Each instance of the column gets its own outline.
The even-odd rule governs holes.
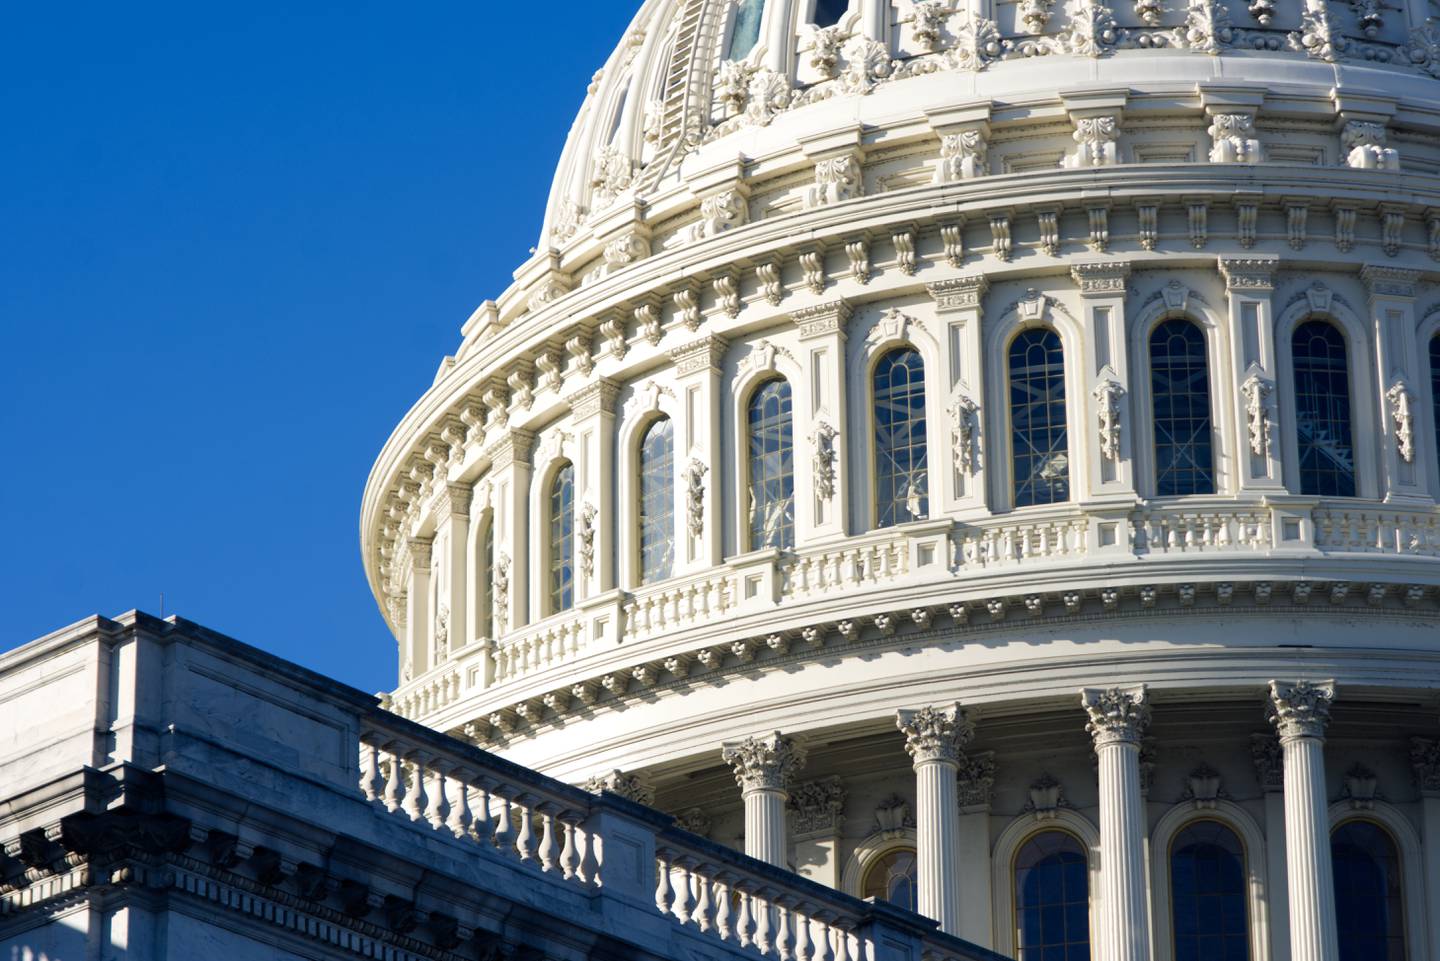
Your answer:
[[[1277,728],[1283,753],[1290,940],[1293,961],[1335,961],[1339,958],[1323,756],[1324,733],[1335,692],[1334,681],[1285,683],[1270,681],[1270,721]]]
[[[1278,258],[1219,258],[1218,267],[1226,283],[1232,367],[1234,404],[1221,409],[1235,410],[1235,424],[1231,436],[1237,439],[1235,485],[1237,492],[1283,492],[1280,437],[1275,392],[1276,369],[1272,297]],[[1215,372],[1216,384],[1222,383],[1220,372]]]
[[[1148,689],[1143,685],[1134,688],[1082,689],[1080,698],[1089,718],[1087,730],[1093,737],[1098,761],[1100,837],[1102,856],[1100,876],[1098,957],[1113,961],[1150,961],[1150,945],[1144,850],[1146,827],[1140,784],[1139,756],[1141,740],[1149,721]]]
[[[712,568],[723,562],[723,537],[719,493],[721,461],[713,455],[720,450],[720,430],[721,364],[728,345],[722,337],[706,336],[670,352],[681,410],[681,422],[675,439],[676,521],[677,550],[674,574]]]
[[[448,483],[436,506],[438,520],[437,535],[446,538],[444,592],[438,603],[445,605],[445,625],[446,635],[443,641],[447,653],[464,646],[471,640],[470,628],[471,620],[468,608],[467,597],[470,544],[469,533],[472,492],[468,486]],[[437,647],[443,640],[436,636]],[[437,608],[437,629],[440,622]]]
[[[493,629],[497,638],[528,623],[528,578],[529,574],[527,504],[532,468],[531,457],[535,434],[528,430],[516,428],[509,430],[493,448],[490,474],[493,500],[495,533],[495,555],[492,588],[494,599]]]
[[[797,544],[847,535],[849,530],[845,506],[852,501],[848,472],[845,468],[849,450],[846,423],[846,339],[851,310],[846,300],[834,300],[795,312],[791,317],[798,329],[808,396],[794,396],[794,409],[804,417],[797,425],[797,438],[805,437],[810,450],[797,452],[797,490],[809,491],[810,497],[797,496]]]
[[[1270,961],[1290,961],[1290,948],[1288,924],[1288,898],[1286,876],[1286,853],[1282,750],[1278,740],[1273,734],[1251,734],[1251,753],[1257,779],[1264,793],[1265,815],[1265,854],[1268,891],[1265,900],[1269,921]]]
[[[786,811],[790,783],[805,761],[805,751],[794,739],[782,736],[779,731],[722,745],[722,759],[733,767],[738,784],[741,788],[745,811],[745,854],[788,870],[788,853]]]
[[[995,775],[994,752],[969,753],[961,760],[958,779],[959,833],[957,846],[960,871],[958,887],[959,897],[959,937],[989,949],[994,948],[990,815]]]
[[[951,516],[959,511],[985,509],[987,504],[985,491],[981,402],[984,396],[984,364],[981,330],[982,303],[989,281],[977,274],[926,285],[945,333],[943,372],[947,389],[947,430],[940,432],[943,447],[939,461],[950,468],[948,472],[942,469],[940,476],[947,478],[941,491],[931,493],[937,504],[936,515]]]
[[[618,522],[615,453],[615,403],[619,388],[617,382],[599,377],[595,382],[568,396],[575,439],[575,495],[577,556],[576,603],[615,588],[616,535]]]
[[[429,669],[429,652],[431,627],[430,592],[433,541],[431,537],[411,537],[407,540],[411,573],[407,597],[406,638],[401,680],[407,681],[424,673]]]
[[[962,749],[974,736],[973,724],[959,703],[944,706],[897,711],[897,725],[906,738],[906,749],[912,758],[917,782],[917,912],[936,920],[944,933],[959,935],[959,815],[957,778]]]
[[[1413,935],[1418,939],[1428,934],[1428,951],[1423,953],[1430,958],[1440,958],[1440,741],[1418,737],[1411,740],[1411,760],[1416,782],[1422,794],[1422,834],[1426,930],[1416,930]]]
[[[1077,499],[1101,500],[1116,497],[1132,507],[1135,499],[1134,458],[1137,419],[1132,413],[1125,317],[1126,279],[1131,271],[1128,261],[1075,264],[1071,268],[1072,279],[1080,291],[1085,315],[1082,323],[1085,339],[1080,360],[1084,374],[1086,422],[1083,437],[1086,489],[1074,493]]]
[[[1434,505],[1428,490],[1426,466],[1432,462],[1431,439],[1435,434],[1421,429],[1420,382],[1429,372],[1422,362],[1415,321],[1415,287],[1421,275],[1418,271],[1368,264],[1359,272],[1368,292],[1368,304],[1375,337],[1375,367],[1383,442],[1379,495],[1389,504],[1420,507]],[[1364,418],[1362,405],[1355,423],[1374,423],[1373,419]],[[1358,452],[1363,442],[1355,444]]]

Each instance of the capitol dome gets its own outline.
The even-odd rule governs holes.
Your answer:
[[[692,830],[850,893],[911,905],[965,939],[1021,959],[1318,961],[1440,958],[1440,288],[1440,31],[1425,0],[1126,0],[650,0],[591,83],[558,165],[535,255],[463,325],[463,341],[381,450],[365,490],[360,529],[368,579],[400,647],[392,710],[562,779],[654,802]]]

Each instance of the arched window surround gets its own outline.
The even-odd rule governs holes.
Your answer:
[[[721,501],[720,509],[727,537],[723,549],[726,557],[750,552],[748,512],[749,468],[748,407],[755,393],[772,381],[783,380],[789,383],[792,399],[792,429],[794,438],[795,544],[797,548],[805,544],[816,521],[814,497],[805,493],[813,490],[811,474],[812,460],[808,438],[813,425],[807,383],[799,366],[782,347],[774,347],[767,362],[746,362],[764,348],[757,343],[751,346],[752,354],[739,359],[737,373],[730,382],[724,413],[728,420],[723,432],[731,439],[725,465],[729,480],[728,489],[736,494]]]
[[[906,828],[896,832],[874,833],[856,844],[846,861],[841,873],[840,890],[854,897],[861,897],[862,885],[869,868],[881,858],[898,849],[917,849],[916,829]]]
[[[988,362],[981,436],[985,438],[983,455],[989,484],[988,493],[993,512],[999,513],[1014,510],[1013,445],[1010,405],[1008,357],[1011,344],[1023,332],[1037,328],[1048,328],[1059,336],[1064,355],[1070,490],[1069,501],[1026,507],[1025,511],[1070,510],[1070,506],[1088,496],[1092,444],[1099,443],[1093,437],[1087,404],[1074,401],[1088,397],[1093,385],[1086,384],[1082,363],[1084,338],[1076,321],[1052,298],[1042,301],[1042,308],[1033,316],[1022,316],[1018,309],[1009,311],[983,333],[985,357],[999,359]]]
[[[1161,301],[1139,314],[1130,324],[1128,351],[1130,360],[1131,408],[1135,413],[1137,442],[1132,446],[1136,484],[1141,497],[1156,498],[1157,472],[1150,349],[1150,339],[1157,327],[1169,320],[1186,320],[1196,325],[1204,336],[1209,377],[1215,495],[1188,495],[1194,498],[1230,495],[1234,492],[1237,481],[1234,465],[1237,441],[1233,429],[1236,414],[1233,385],[1235,381],[1230,360],[1231,346],[1227,324],[1205,305],[1197,303],[1199,297],[1192,291],[1183,309],[1170,308]]]
[[[877,317],[871,328],[854,331],[855,337],[865,334],[858,347],[851,350],[846,382],[848,423],[847,436],[841,439],[841,455],[848,448],[850,530],[863,532],[879,529],[876,504],[875,449],[876,425],[872,400],[874,375],[881,360],[896,349],[912,349],[918,353],[924,366],[923,381],[926,399],[927,495],[929,504],[926,521],[948,510],[943,489],[945,474],[936,467],[943,450],[944,419],[941,415],[948,394],[943,385],[940,347],[927,328],[927,322],[907,313],[908,308],[889,318]]]
[[[1038,820],[1030,813],[1015,818],[1001,833],[994,844],[991,861],[994,951],[1007,956],[1016,954],[1015,933],[1017,907],[1014,894],[1014,869],[1016,857],[1026,842],[1034,835],[1055,830],[1071,834],[1078,840],[1087,854],[1090,898],[1089,925],[1093,952],[1099,930],[1096,909],[1100,866],[1098,829],[1088,820],[1073,810],[1061,807],[1050,819]]]
[[[1416,395],[1415,460],[1417,472],[1423,471],[1428,491],[1432,497],[1440,501],[1440,452],[1437,448],[1437,425],[1435,421],[1435,398],[1429,362],[1431,339],[1440,336],[1440,311],[1419,320],[1416,330],[1416,348],[1419,367],[1412,386],[1417,391]]]
[[[616,539],[618,551],[617,577],[622,588],[632,590],[640,587],[639,534],[640,510],[640,446],[651,425],[661,419],[670,418],[674,431],[674,486],[672,494],[674,507],[676,547],[671,576],[680,575],[685,569],[684,534],[684,466],[689,443],[681,410],[670,389],[656,386],[652,391],[646,383],[636,383],[622,409],[624,418],[617,431],[618,515],[619,531]],[[707,484],[707,497],[724,496],[711,484]],[[649,401],[641,405],[648,391]]]
[[[493,637],[495,620],[493,614],[493,569],[487,569],[483,553],[486,534],[493,530],[495,520],[494,511],[487,498],[482,502],[480,494],[481,485],[477,485],[477,492],[472,500],[470,529],[468,533],[466,602],[468,611],[467,626],[474,638]],[[497,541],[494,546],[497,554],[501,548]],[[491,608],[482,612],[482,606]]]
[[[528,582],[528,599],[531,621],[574,611],[552,611],[549,597],[550,555],[549,521],[551,487],[558,472],[565,466],[575,464],[575,443],[572,437],[557,425],[553,436],[537,439],[536,450],[544,459],[534,463],[527,498],[527,528],[532,547],[528,554],[530,568]],[[584,596],[579,587],[579,570],[577,560],[572,556],[575,590],[574,596],[577,601]],[[582,486],[577,474],[575,481],[575,511],[579,511],[579,492]],[[501,549],[497,542],[497,552]]]
[[[1282,455],[1285,487],[1292,494],[1300,494],[1299,447],[1296,434],[1297,418],[1294,385],[1293,335],[1301,324],[1315,320],[1328,322],[1336,327],[1345,342],[1351,411],[1351,434],[1355,465],[1356,498],[1374,498],[1379,497],[1378,462],[1379,410],[1377,404],[1378,393],[1375,383],[1373,352],[1367,328],[1336,296],[1327,312],[1314,310],[1305,302],[1295,304],[1275,321],[1275,354],[1277,361],[1274,392],[1278,399],[1279,423],[1276,427]]]
[[[1328,810],[1329,834],[1343,824],[1353,821],[1368,821],[1385,830],[1396,845],[1401,863],[1406,950],[1408,961],[1420,961],[1426,957],[1429,944],[1424,892],[1423,849],[1420,835],[1407,817],[1398,809],[1387,802],[1376,800],[1370,809],[1356,810],[1346,799],[1330,805]]]
[[[1198,821],[1215,821],[1232,830],[1240,839],[1244,852],[1247,881],[1247,904],[1251,961],[1270,961],[1270,924],[1288,925],[1288,917],[1271,920],[1267,898],[1266,850],[1264,835],[1257,821],[1235,802],[1219,799],[1213,809],[1197,810],[1189,800],[1174,806],[1156,822],[1149,844],[1153,923],[1155,936],[1153,942],[1154,961],[1173,961],[1174,949],[1170,867],[1171,846],[1174,839],[1184,828]]]

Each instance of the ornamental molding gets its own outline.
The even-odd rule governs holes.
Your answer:
[[[957,702],[943,707],[926,706],[916,710],[901,709],[896,715],[896,725],[905,737],[905,748],[917,766],[930,762],[959,763],[963,749],[974,737],[974,723],[967,711]]]
[[[1072,280],[1083,296],[1112,295],[1124,296],[1127,292],[1126,281],[1130,273],[1130,264],[1125,261],[1112,262],[1082,263],[1071,265],[1070,271]]]
[[[1258,163],[1264,161],[1264,150],[1255,130],[1253,113],[1217,113],[1213,115],[1207,133],[1212,138],[1212,146],[1209,153],[1209,160],[1213,163]],[[1211,0],[1200,0],[1207,3]]]
[[[881,839],[888,840],[898,838],[916,827],[910,803],[899,794],[891,794],[882,800],[874,810],[875,832]]]
[[[982,468],[981,458],[979,405],[968,396],[961,394],[955,399],[950,408],[952,455],[955,469],[963,476],[974,477]]]
[[[1275,276],[1279,269],[1279,258],[1232,258],[1220,257],[1218,261],[1218,268],[1226,283],[1227,291],[1247,290],[1264,291],[1273,291],[1275,284]]]
[[[939,156],[933,178],[934,184],[947,184],[987,176],[989,172],[987,159],[989,146],[985,129],[980,126],[958,132],[941,134]]]
[[[942,313],[982,309],[983,298],[989,287],[989,282],[983,274],[965,276],[935,283],[927,284],[925,289],[934,301],[937,312]]]
[[[837,333],[843,337],[853,312],[849,302],[842,299],[827,302],[793,312],[790,316],[798,329],[801,340]]]
[[[614,414],[616,410],[616,401],[621,390],[621,383],[605,378],[600,378],[564,398],[571,411],[571,415],[577,420],[593,417],[600,413]]]
[[[704,477],[709,468],[700,458],[691,458],[684,471],[686,494],[687,527],[691,537],[700,538],[704,531],[704,510],[705,494]]]
[[[728,348],[728,341],[722,337],[711,335],[699,339],[691,343],[671,350],[669,354],[677,378],[704,371],[720,372],[725,354]]]
[[[1036,821],[1054,820],[1062,808],[1070,808],[1071,804],[1065,795],[1061,782],[1047,771],[1028,787],[1028,800],[1021,811],[1032,814]]]
[[[791,363],[795,363],[795,358],[786,348],[777,346],[767,339],[763,338],[754,344],[737,366],[739,374],[743,376],[757,373],[777,371],[777,357],[782,356]]]
[[[592,577],[594,569],[596,525],[599,512],[595,505],[587,498],[582,504],[578,513],[577,531],[579,539],[578,550],[582,577],[588,581]]]
[[[1412,767],[1414,783],[1423,795],[1431,797],[1440,796],[1440,740],[1412,737],[1410,741],[1410,762]]]
[[[758,791],[787,792],[796,773],[803,767],[807,752],[795,739],[783,736],[777,731],[757,737],[753,736],[740,741],[728,742],[722,745],[722,760],[733,768],[737,783],[745,794]]]
[[[910,342],[913,338],[912,329],[924,332],[926,328],[922,322],[892,306],[883,312],[868,332],[864,342],[867,348],[873,349],[882,344],[890,342]]]
[[[1333,681],[1314,682],[1303,680],[1292,682],[1270,681],[1268,718],[1275,727],[1282,742],[1300,738],[1323,738],[1329,718],[1330,707],[1335,697],[1335,685]]]
[[[1097,406],[1098,432],[1102,457],[1107,460],[1119,461],[1121,452],[1121,409],[1120,400],[1125,392],[1123,387],[1113,379],[1105,378],[1094,388],[1093,393]],[[1107,372],[1113,376],[1114,372],[1107,366],[1102,372],[1103,377]]]
[[[1361,267],[1360,276],[1371,298],[1384,297],[1406,299],[1413,299],[1416,294],[1416,288],[1422,277],[1421,271],[1370,264]]]
[[[844,808],[847,796],[842,780],[839,775],[798,783],[791,791],[788,806],[790,812],[792,833],[799,836],[839,832],[845,819]]]
[[[993,791],[996,772],[995,756],[993,751],[964,754],[960,759],[958,775],[958,803],[963,813],[977,813],[989,810],[993,797]]]
[[[1283,791],[1283,750],[1279,739],[1274,733],[1253,733],[1250,737],[1250,752],[1257,782],[1266,793]]]
[[[822,501],[828,502],[834,496],[837,473],[838,454],[837,445],[839,434],[835,427],[824,420],[819,420],[812,433],[813,452],[812,457],[812,471],[817,494]]]
[[[1184,778],[1185,786],[1180,798],[1182,802],[1189,801],[1195,810],[1214,810],[1219,800],[1231,800],[1231,795],[1223,788],[1221,774],[1207,763],[1203,762]]]
[[[663,395],[674,402],[676,396],[671,389],[652,379],[634,388],[632,395],[623,406],[622,418],[627,422],[646,414],[659,412],[661,407],[660,399]]]
[[[655,799],[653,787],[646,776],[640,773],[626,773],[618,769],[614,769],[608,772],[591,777],[584,784],[585,790],[596,794],[607,791],[632,802],[653,807]]]
[[[1263,376],[1259,368],[1253,365],[1251,371],[1240,387],[1244,405],[1251,453],[1257,456],[1271,457],[1274,411],[1272,396],[1275,382]]]
[[[1102,747],[1113,744],[1133,744],[1138,748],[1149,723],[1150,711],[1147,686],[1142,684],[1131,688],[1114,687],[1106,689],[1085,688],[1080,691],[1082,705],[1088,717],[1086,730],[1093,738],[1097,752]]]
[[[1397,378],[1385,394],[1386,403],[1393,428],[1397,452],[1402,461],[1412,464],[1415,454],[1412,404],[1414,399],[1414,393],[1404,378]]]

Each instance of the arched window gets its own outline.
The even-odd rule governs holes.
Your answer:
[[[734,19],[732,23],[727,50],[727,59],[734,61],[743,60],[755,47],[759,41],[765,0],[738,0],[735,6]]]
[[[1197,325],[1186,319],[1169,319],[1156,326],[1150,337],[1150,353],[1156,485],[1157,496],[1172,496],[1214,493],[1211,407],[1205,337]]]
[[[1174,836],[1170,849],[1171,899],[1174,924],[1174,961],[1248,961],[1247,887],[1244,848],[1238,836],[1225,825],[1213,820],[1198,820],[1187,825]]]
[[[1054,503],[1069,500],[1069,470],[1063,349],[1058,334],[1046,327],[1022,331],[1011,344],[1008,358],[1012,443],[1014,506],[1019,507]]]
[[[1340,961],[1405,961],[1406,954],[1400,858],[1397,846],[1390,834],[1376,823],[1364,820],[1351,820],[1336,827],[1331,836],[1331,844],[1339,941]]]
[[[1080,841],[1068,832],[1051,830],[1035,834],[1024,843],[1016,854],[1014,872],[1018,956],[1021,961],[1090,961],[1088,866],[1086,853]]]
[[[667,418],[661,418],[649,426],[642,439],[639,455],[640,495],[639,524],[640,582],[644,584],[668,578],[672,572],[674,553],[674,446],[673,423]]]
[[[1354,454],[1351,438],[1351,416],[1346,345],[1343,335],[1334,325],[1325,321],[1313,320],[1299,325],[1292,335],[1292,352],[1301,494],[1324,496],[1355,496]]]
[[[478,619],[476,627],[480,637],[494,638],[493,584],[494,564],[494,523],[492,518],[484,523],[480,538],[479,561],[477,588]]]
[[[1440,332],[1431,337],[1429,349],[1430,374],[1432,393],[1432,419],[1436,440],[1435,450],[1440,456]]]
[[[567,463],[557,470],[551,483],[549,495],[549,604],[551,614],[571,609],[574,599],[574,471],[573,464]]]
[[[783,378],[766,382],[752,394],[747,410],[749,494],[749,545],[751,549],[770,547],[786,549],[794,547],[794,486],[792,401],[790,385]]]
[[[910,911],[917,910],[916,883],[916,850],[909,848],[898,848],[890,851],[877,859],[867,868],[863,879],[861,896],[885,901]]]
[[[899,348],[884,355],[876,366],[873,378],[873,399],[875,438],[876,526],[881,528],[925,517],[928,512],[928,470],[923,360],[914,348]]]
[[[815,0],[813,14],[810,22],[819,27],[827,27],[835,25],[845,15],[849,7],[849,0]]]

